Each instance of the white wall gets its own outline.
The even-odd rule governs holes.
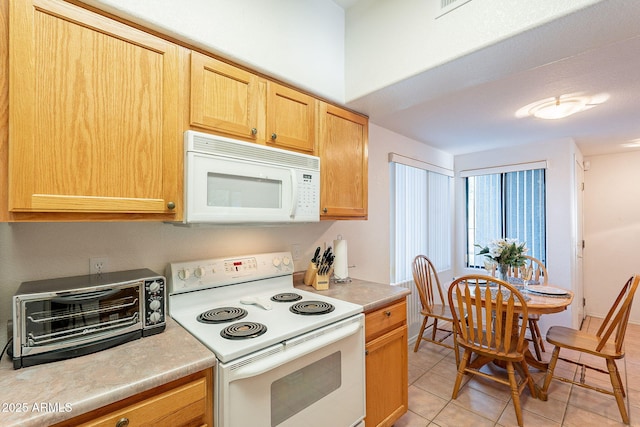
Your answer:
[[[584,162],[590,166],[585,170],[584,227],[584,236],[586,244],[584,252],[584,264],[586,311],[588,315],[603,317],[611,306],[622,286],[631,275],[640,273],[640,252],[638,245],[640,236],[640,151],[624,153],[587,157]],[[633,307],[630,322],[640,323],[640,303],[636,302]]]
[[[344,11],[331,0],[306,0],[302,1],[280,0],[244,0],[240,1],[218,0],[84,0],[84,2],[204,49],[339,103],[344,102]]]
[[[464,263],[466,243],[465,199],[464,180],[458,175],[463,170],[547,160],[546,183],[546,194],[547,212],[546,233],[547,237],[546,248],[547,267],[551,283],[556,286],[572,290],[576,287],[574,267],[575,259],[574,231],[575,220],[573,199],[575,201],[574,178],[574,170],[575,156],[580,154],[573,140],[561,140],[527,145],[509,149],[494,150],[457,156],[455,158],[456,184],[456,235],[455,239],[456,255],[456,274],[465,274],[477,272],[476,270],[467,269]],[[579,326],[579,322],[571,305],[566,312],[542,317],[540,322],[543,335],[547,327],[553,324],[562,324],[575,327]]]

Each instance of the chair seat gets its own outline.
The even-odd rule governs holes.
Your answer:
[[[600,350],[596,350],[600,339],[598,336],[563,326],[553,326],[547,331],[546,340],[550,343],[556,346],[570,349],[588,353],[599,357],[615,359],[619,359],[624,357],[624,351],[616,352],[614,342],[609,342]]]
[[[440,319],[445,320],[450,322],[452,318],[452,314],[450,309],[448,306],[440,304],[434,304],[429,310],[425,309],[421,309],[421,314],[424,316],[434,317]]]
[[[523,351],[517,352],[517,342],[512,342],[508,351],[496,351],[491,349],[496,347],[495,342],[491,343],[491,346],[488,346],[483,343],[471,343],[460,338],[458,338],[458,345],[464,348],[467,348],[476,353],[481,353],[493,356],[493,358],[505,361],[520,362],[524,360],[524,355]]]

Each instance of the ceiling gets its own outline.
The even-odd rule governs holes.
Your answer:
[[[636,0],[606,0],[517,35],[349,102],[350,107],[368,114],[371,122],[413,139],[454,154],[461,154],[523,144],[566,139],[573,139],[585,156],[635,150],[640,148],[625,148],[620,145],[640,137],[640,3]],[[530,117],[516,118],[515,114],[518,109],[534,101],[572,93],[584,93],[588,95],[607,93],[610,99],[604,104],[561,120],[543,120]],[[359,0],[333,0],[347,9]]]

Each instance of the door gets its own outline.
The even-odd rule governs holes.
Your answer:
[[[403,325],[367,343],[366,350],[367,378],[366,376],[367,404],[365,426],[387,426],[408,411],[407,364],[407,326]]]
[[[264,134],[264,80],[249,72],[196,52],[191,52],[191,107],[190,111],[191,125],[201,127],[255,141]]]
[[[367,219],[368,211],[368,120],[364,117],[322,102],[320,108],[320,136],[319,147],[322,169],[320,214],[322,219]]]
[[[357,316],[303,335],[278,345],[262,350],[229,363],[219,363],[214,406],[215,426],[220,427],[248,426],[257,427],[299,427],[355,426],[364,418],[365,411],[364,346],[364,323],[362,314]]]
[[[165,214],[160,219],[177,219],[175,212],[181,212],[182,188],[179,179],[182,158],[178,87],[180,55],[185,51],[173,44],[66,2],[54,0],[11,1],[10,51],[9,170],[9,211],[14,212]]]
[[[271,146],[302,152],[308,154],[314,154],[315,150],[316,120],[316,100],[312,97],[296,90],[271,82],[267,82],[266,137],[266,142]]]
[[[294,193],[299,190],[293,183],[295,171],[291,169],[234,159],[222,158],[190,151],[187,156],[187,222],[217,222],[221,223],[244,222],[274,222],[291,220],[295,214]]]
[[[575,313],[572,314],[574,327],[580,327],[585,317],[585,308],[583,274],[583,261],[584,243],[583,226],[584,220],[583,216],[584,194],[584,170],[582,162],[576,156],[575,161],[575,185],[576,189],[575,204],[575,250],[574,273],[574,288],[572,289],[575,295],[574,298],[575,303],[571,306],[575,308]]]

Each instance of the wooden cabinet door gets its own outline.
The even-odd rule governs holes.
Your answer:
[[[315,151],[316,119],[316,99],[310,96],[292,89],[273,82],[267,82],[267,113],[266,143],[285,149],[290,149],[312,155]]]
[[[367,219],[368,211],[368,122],[367,118],[337,107],[321,102],[320,109],[320,127],[319,150],[321,161],[321,219]]]
[[[365,426],[390,426],[408,410],[408,394],[407,325],[403,326],[394,330],[371,341],[366,344],[366,411]]]
[[[265,81],[254,74],[208,56],[192,51],[191,58],[191,107],[190,111],[191,125],[208,129],[230,135],[262,141],[264,137],[264,89]]]
[[[9,212],[104,213],[138,214],[138,218],[180,220],[182,209],[182,142],[179,99],[180,47],[125,25],[60,0],[15,0],[10,3],[9,174]]]

